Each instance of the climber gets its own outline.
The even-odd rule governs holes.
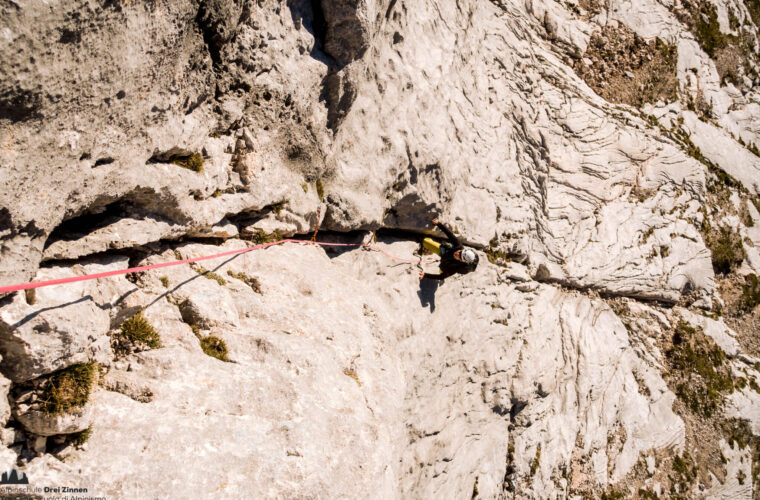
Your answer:
[[[457,273],[462,274],[466,274],[475,270],[478,263],[478,257],[475,251],[469,248],[465,248],[451,231],[443,224],[439,222],[438,218],[434,218],[431,222],[443,231],[449,241],[447,242],[439,243],[430,238],[425,238],[422,243],[424,248],[441,256],[439,267],[442,273],[438,274],[430,274],[420,270],[419,279],[426,278],[437,280],[442,280]]]

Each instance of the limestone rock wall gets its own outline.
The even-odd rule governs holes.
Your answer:
[[[441,285],[417,280],[417,269],[364,250],[336,251],[296,243],[217,261],[0,297],[1,393],[3,461],[20,463],[39,482],[75,481],[112,496],[212,496],[429,498],[573,498],[604,493],[752,497],[758,477],[742,460],[757,461],[758,314],[751,279],[760,272],[760,152],[759,15],[756,1],[614,2],[371,0],[4,1],[0,7],[0,285],[56,278],[214,253],[315,230],[336,241],[365,241],[378,229],[382,248],[409,259],[437,215],[482,254],[479,271]],[[54,416],[44,410],[54,377],[90,361],[98,365],[87,404]],[[124,341],[122,324],[139,313],[160,338],[160,346]],[[683,368],[690,352],[710,358],[712,370]],[[208,356],[209,339],[223,339],[229,361]],[[699,409],[704,393],[716,410]]]

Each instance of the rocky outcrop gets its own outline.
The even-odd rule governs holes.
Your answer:
[[[108,313],[100,308],[90,295],[83,293],[83,287],[74,286],[38,291],[36,305],[27,304],[23,295],[17,294],[12,304],[3,308],[1,319],[0,345],[3,353],[3,366],[5,374],[15,382],[21,382],[41,376],[74,364],[95,359],[107,359],[110,355],[108,332],[110,323]],[[51,277],[74,274],[66,270],[62,273],[40,273]]]
[[[65,434],[70,434],[83,431],[89,427],[92,423],[93,415],[92,404],[63,414],[52,415],[24,404],[19,404],[13,414],[14,418],[28,431],[39,436],[49,436]]]
[[[181,489],[210,492],[225,482],[231,494],[249,495],[268,484],[276,491],[294,493],[306,477],[314,492],[332,493],[359,487],[368,495],[422,495],[442,489],[471,494],[474,479],[472,465],[476,462],[479,492],[497,494],[505,476],[523,491],[546,492],[562,486],[554,481],[552,470],[571,462],[579,438],[584,452],[615,465],[594,472],[610,481],[627,473],[643,450],[683,445],[683,427],[670,408],[673,397],[656,373],[637,353],[622,323],[604,302],[543,285],[524,293],[501,278],[499,268],[484,263],[483,274],[444,284],[438,291],[418,286],[416,276],[407,266],[391,267],[383,254],[352,251],[330,259],[321,249],[292,244],[243,255],[209,268],[228,279],[225,285],[180,266],[144,274],[137,285],[148,298],[145,315],[158,331],[165,348],[137,353],[113,365],[102,390],[93,395],[94,429],[86,454],[60,464],[37,458],[27,466],[45,480],[57,471],[71,474],[101,493],[129,491],[141,497],[150,488],[167,488],[162,475],[144,473],[157,467],[202,470],[229,453],[226,442],[252,443],[239,448],[236,460],[225,459],[225,474],[187,476]],[[182,302],[163,299],[192,284],[208,297],[228,296],[226,306],[198,310],[208,328],[225,340],[235,363],[224,363],[203,354],[185,316]],[[108,458],[117,442],[125,458],[143,456],[141,466],[133,465],[116,479]],[[213,450],[191,456],[172,454],[177,439],[190,448],[205,447],[209,436],[191,429],[214,429]],[[628,439],[620,449],[608,449],[605,436],[619,427],[627,429]],[[392,255],[408,255],[416,246],[408,242],[390,242],[381,246]],[[227,274],[260,276],[263,295]],[[182,256],[203,255],[215,247],[196,244],[181,247]],[[154,397],[142,401],[129,388],[149,387]],[[532,475],[530,464],[541,443],[540,468]],[[329,445],[334,461],[325,468],[324,447]],[[406,450],[390,471],[394,450]],[[228,241],[223,249],[242,248],[244,242]],[[157,277],[167,277],[171,288],[165,289]],[[148,457],[141,454],[147,442],[153,451]],[[150,262],[174,258],[171,252]],[[471,320],[461,323],[457,318],[466,313]],[[164,423],[170,419],[173,431],[167,433]],[[350,477],[336,485],[334,476]],[[604,415],[589,421],[587,415]]]
[[[0,375],[0,425],[4,426],[7,422],[10,416],[11,412],[10,404],[8,398],[10,390],[11,384],[10,380]]]
[[[758,424],[756,315],[744,277],[759,273],[760,143],[756,11],[740,2],[607,2],[374,0],[226,0],[134,2],[73,1],[45,3],[4,2],[0,13],[0,177],[0,284],[58,278],[207,255],[295,235],[355,242],[376,239],[383,250],[410,259],[437,215],[482,255],[479,271],[438,284],[417,280],[418,269],[368,251],[289,244],[211,261],[12,294],[0,298],[0,353],[14,412],[1,440],[39,484],[76,483],[107,496],[210,496],[423,497],[554,498],[633,494],[751,496]],[[17,399],[21,391],[64,367],[96,360],[105,375],[81,409],[55,417]],[[121,324],[140,313],[141,325],[161,341],[131,350]],[[228,362],[209,356],[199,340],[213,334],[228,350]],[[687,389],[704,386],[714,410],[705,411]],[[76,448],[70,435],[93,424],[87,448]],[[710,363],[682,362],[680,356],[708,356]],[[737,432],[750,440],[741,449],[730,443]]]

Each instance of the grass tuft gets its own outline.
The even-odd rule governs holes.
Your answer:
[[[231,277],[237,279],[243,282],[252,288],[253,291],[259,294],[263,294],[260,281],[256,277],[252,277],[242,272],[236,273],[228,269],[227,274]]]
[[[279,231],[275,231],[271,233],[267,233],[261,229],[257,229],[250,238],[256,244],[262,244],[269,243],[281,240],[283,238]]]
[[[531,461],[530,470],[530,477],[534,476],[538,469],[540,463],[541,453],[541,444],[539,443],[537,447],[535,456],[533,460]]]
[[[170,162],[176,165],[193,171],[199,173],[203,171],[203,163],[204,163],[202,155],[198,153],[194,153],[188,156],[175,156],[171,158]]]
[[[742,287],[742,296],[740,302],[741,309],[746,312],[751,312],[760,302],[760,281],[757,275],[753,274],[750,274],[745,277],[745,283]]]
[[[160,337],[154,328],[145,318],[141,312],[123,322],[121,326],[121,336],[127,340],[133,345],[138,345],[147,347],[151,349],[156,349],[162,347]]]
[[[683,492],[687,491],[688,487],[697,477],[697,470],[688,452],[684,451],[683,456],[675,456],[673,460],[673,469],[677,476],[675,479],[679,486],[679,491]]]
[[[95,361],[84,363],[76,364],[52,374],[47,380],[40,396],[41,408],[44,413],[55,415],[65,413],[76,408],[85,406],[89,399],[90,394],[99,366]]]
[[[729,227],[725,226],[719,228],[719,233],[716,235],[709,235],[706,239],[706,243],[712,254],[712,261],[713,267],[716,273],[725,274],[729,273],[740,265],[745,257],[745,253],[741,237],[736,231]]]
[[[702,332],[681,320],[675,329],[672,340],[673,346],[664,353],[671,365],[670,376],[677,379],[675,394],[696,414],[709,418],[718,410],[726,394],[732,392],[735,384],[724,351]]]
[[[160,278],[159,276],[159,280],[164,287],[164,288],[168,288],[170,284],[169,278],[165,276],[161,276]]]
[[[323,181],[321,179],[317,179],[316,183],[316,187],[318,198],[319,196],[320,201],[324,200],[324,194],[325,194]]]
[[[193,268],[198,274],[208,279],[216,281],[219,285],[223,286],[226,285],[226,280],[217,274],[213,272],[209,271],[201,266],[197,266]]]
[[[212,335],[210,335],[200,339],[200,344],[203,351],[207,355],[225,362],[229,362],[228,353],[228,349],[223,339]]]
[[[92,426],[89,426],[87,429],[71,435],[71,439],[73,444],[78,447],[81,446],[88,441],[92,434]]]

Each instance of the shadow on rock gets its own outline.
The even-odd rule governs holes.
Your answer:
[[[417,293],[420,299],[421,304],[423,308],[429,306],[431,313],[435,311],[435,294],[440,284],[438,280],[422,279],[420,282],[420,288]]]

